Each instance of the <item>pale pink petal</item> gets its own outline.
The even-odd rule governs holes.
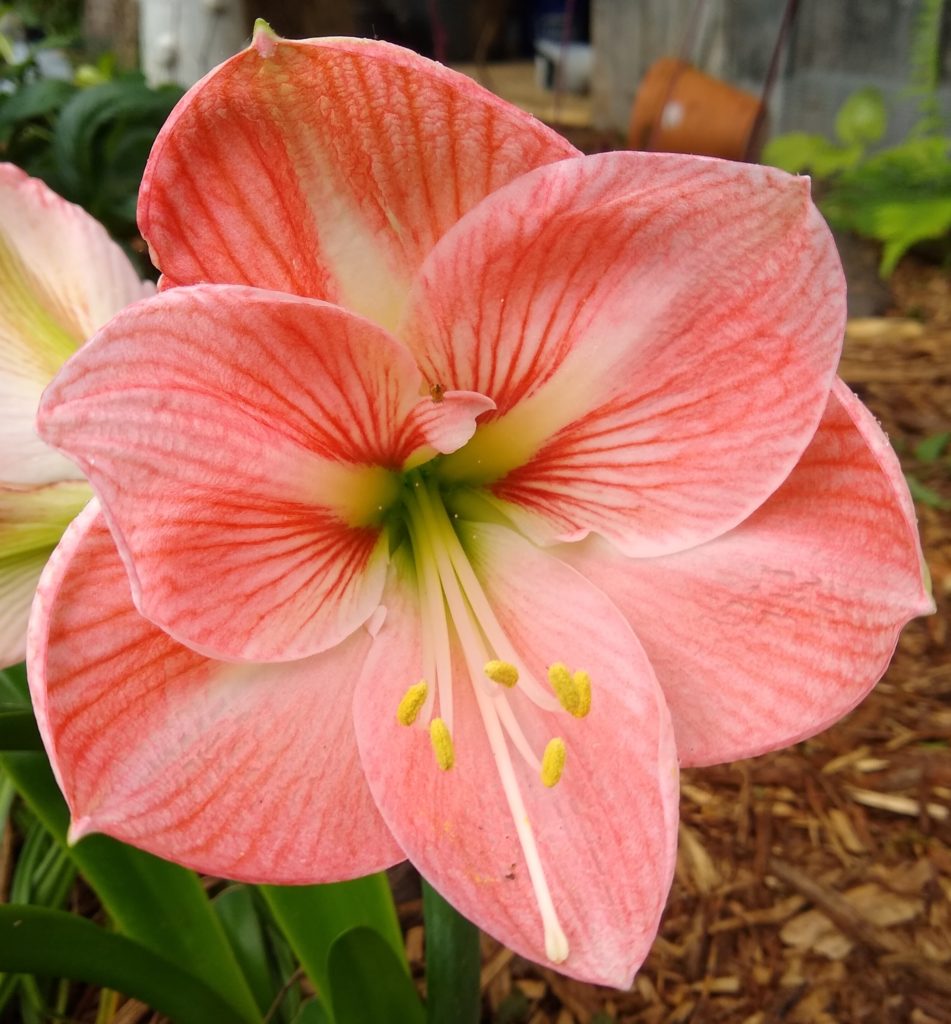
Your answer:
[[[338,880],[379,870],[404,858],[375,809],[362,774],[354,738],[351,707],[354,685],[371,636],[362,630],[330,652],[281,666],[214,662],[180,646],[140,616],[132,604],[126,573],[95,502],[68,530],[41,582],[30,632],[28,675],[41,734],[73,816],[72,838],[99,831],[203,872],[250,881],[296,884]]]
[[[92,493],[85,481],[64,482],[35,487],[0,485],[0,668],[22,661],[25,656],[27,623],[34,592],[44,565],[68,524],[90,499]]]
[[[396,322],[414,272],[440,236],[482,197],[531,168],[575,154],[574,147],[535,119],[498,99],[464,76],[385,42],[334,38],[287,42],[260,31],[254,45],[215,70],[185,96],[158,137],[140,192],[139,225],[162,272],[181,285],[207,282],[248,284],[335,301],[390,327]]]
[[[520,527],[541,541],[581,539],[591,529],[608,537],[628,554],[653,555],[685,548],[723,532],[745,518],[784,480],[816,429],[838,360],[845,314],[844,281],[830,233],[809,198],[808,182],[768,168],[668,154],[614,153],[557,163],[524,176],[480,204],[439,243],[424,266],[400,335],[414,349],[426,380],[482,393],[496,402],[496,414],[484,417],[473,441],[443,464],[445,479],[486,483]]]
[[[382,523],[399,492],[398,471],[420,439],[411,419],[424,385],[409,352],[376,325],[320,301],[240,287],[203,286],[172,289],[119,315],[67,365],[47,393],[38,420],[43,437],[75,458],[96,489],[131,575],[139,610],[182,642],[207,655],[260,661],[289,660],[328,648],[350,634],[379,604],[388,552]]]
[[[519,753],[512,752],[514,767],[559,922],[568,940],[569,955],[556,969],[578,979],[627,986],[654,939],[672,876],[677,822],[677,768],[669,718],[650,666],[629,627],[608,600],[574,572],[502,527],[460,525],[460,531],[489,597],[516,650],[544,681],[547,666],[558,660],[590,672],[593,683],[592,710],[585,719],[540,710],[516,689],[505,692],[537,756],[551,737],[563,737],[568,757],[561,782],[549,790]],[[446,772],[437,768],[425,729],[398,725],[394,713],[404,690],[421,676],[420,628],[411,570],[397,559],[385,599],[387,612],[361,676],[355,705],[358,742],[371,790],[390,829],[419,871],[467,917],[521,955],[549,965],[539,908],[474,692],[456,649],[453,710],[456,765]]]
[[[617,602],[645,646],[671,709],[681,758],[685,765],[707,764],[745,757],[788,745],[822,731],[860,702],[887,668],[901,628],[910,618],[934,610],[925,588],[913,509],[898,463],[875,421],[844,385],[836,384],[818,434],[789,479],[762,508],[732,532],[694,550],[656,559],[626,560],[599,540],[556,550]]]
[[[43,389],[68,356],[116,311],[153,291],[152,285],[141,283],[127,258],[101,225],[80,208],[60,198],[39,180],[33,179],[13,165],[0,163],[0,482],[30,485],[80,477],[75,467],[39,440],[32,424]]]

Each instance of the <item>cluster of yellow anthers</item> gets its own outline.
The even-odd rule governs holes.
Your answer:
[[[589,713],[591,705],[591,683],[589,674],[583,670],[572,672],[562,663],[553,663],[548,670],[548,679],[562,707],[576,718],[583,718]],[[563,738],[555,737],[548,741],[541,760],[540,769],[541,780],[546,787],[554,787],[561,778],[566,763],[566,748]],[[442,770],[449,771],[455,763],[455,752],[450,731],[442,718],[436,717],[429,722],[429,735],[437,763]],[[424,679],[408,688],[397,708],[397,720],[401,725],[410,726],[414,724],[426,702],[428,694],[428,685]],[[519,680],[518,668],[509,662],[491,659],[484,665],[484,673],[492,681],[506,688],[513,688]]]

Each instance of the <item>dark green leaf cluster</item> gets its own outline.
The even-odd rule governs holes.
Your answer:
[[[145,163],[155,137],[182,93],[177,86],[150,88],[138,73],[84,87],[69,82],[40,78],[25,82],[0,99],[0,156],[43,180],[65,198],[80,205],[103,223],[114,237],[127,241],[136,237],[135,212],[137,193]]]

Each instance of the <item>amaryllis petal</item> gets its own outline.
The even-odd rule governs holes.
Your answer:
[[[524,679],[510,691],[487,681],[478,665],[473,679],[457,645],[452,698],[454,765],[447,771],[439,769],[424,728],[397,724],[396,709],[405,688],[419,678],[424,640],[420,624],[412,568],[397,561],[385,599],[387,612],[361,676],[355,703],[358,742],[370,787],[391,830],[419,871],[466,916],[522,954],[571,975],[618,986],[628,985],[654,937],[673,871],[677,816],[677,767],[670,722],[650,666],[629,627],[606,598],[573,571],[504,528],[463,524],[459,532],[487,595],[518,654],[542,679],[553,661],[588,671],[592,682],[591,713],[582,718],[540,709],[521,691]],[[513,721],[538,758],[552,738],[562,738],[567,752],[562,778],[549,789],[515,746],[506,721]],[[435,713],[446,718],[448,708],[440,702]],[[513,792],[524,804],[513,806]]]
[[[0,164],[0,439],[0,482],[29,485],[79,477],[74,466],[39,440],[32,425],[43,388],[71,353],[120,308],[152,292],[154,287],[139,280],[126,256],[93,218],[11,164]]]
[[[86,481],[64,481],[36,487],[0,485],[0,668],[17,663],[25,658],[27,622],[34,591],[44,565],[67,525],[82,509],[93,495]]]
[[[43,576],[31,625],[29,676],[38,723],[73,817],[72,838],[99,831],[205,872],[251,881],[304,883],[355,877],[404,859],[373,805],[359,765],[350,706],[355,680],[371,636],[363,629],[331,652],[300,661],[278,665],[227,664],[210,660],[182,647],[140,616],[132,604],[126,573],[95,502],[71,525]]]
[[[629,555],[652,555],[685,548],[726,531],[755,509],[785,479],[818,424],[839,355],[845,312],[842,272],[829,231],[809,200],[808,181],[766,168],[665,154],[616,153],[559,162],[525,175],[483,202],[442,239],[424,265],[400,334],[415,351],[426,379],[446,387],[475,390],[494,400],[498,409],[464,450],[444,462],[442,478],[486,484],[524,531],[543,541],[579,539],[592,529],[608,537]]]
[[[135,598],[142,613],[185,643],[208,655],[266,661],[295,659],[325,649],[350,634],[378,606],[388,549],[380,526],[400,487],[396,473],[421,441],[442,443],[438,423],[415,412],[420,401],[437,405],[458,433],[455,397],[433,404],[408,351],[374,324],[322,302],[241,287],[203,286],[173,289],[116,317],[64,370],[46,393],[38,421],[43,438],[74,456],[96,489],[130,570]],[[482,410],[469,396],[458,396],[458,403],[473,416]]]
[[[617,602],[646,648],[671,710],[683,765],[702,765],[750,756],[796,742],[826,728],[861,701],[886,669],[902,626],[911,618],[934,609],[925,589],[914,515],[898,462],[873,418],[844,385],[836,384],[817,435],[789,479],[764,506],[737,529],[711,543],[672,556],[642,560],[625,559],[597,540],[556,550]]]
[[[140,192],[139,225],[162,272],[182,285],[203,282],[248,284],[335,301],[388,326],[396,322],[412,275],[438,238],[464,213],[493,190],[535,166],[577,154],[566,141],[534,119],[486,92],[467,78],[399,48],[378,41],[337,39],[286,41],[261,28],[251,47],[214,71],[181,101],[158,137]]]

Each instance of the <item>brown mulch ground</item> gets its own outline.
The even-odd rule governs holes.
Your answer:
[[[631,992],[621,993],[571,981],[517,958],[489,939],[484,939],[483,991],[485,1020],[505,1024],[605,1024],[609,1020],[642,1024],[859,1024],[951,1024],[951,638],[948,627],[951,578],[951,453],[927,463],[916,457],[915,448],[922,439],[951,430],[951,279],[946,271],[907,258],[891,280],[891,317],[851,320],[841,372],[883,423],[908,472],[948,507],[917,503],[924,548],[934,583],[938,614],[907,626],[887,676],[861,706],[833,729],[795,748],[736,764],[684,772],[680,861],[661,933]],[[411,961],[421,972],[423,937],[415,902],[403,905]]]

